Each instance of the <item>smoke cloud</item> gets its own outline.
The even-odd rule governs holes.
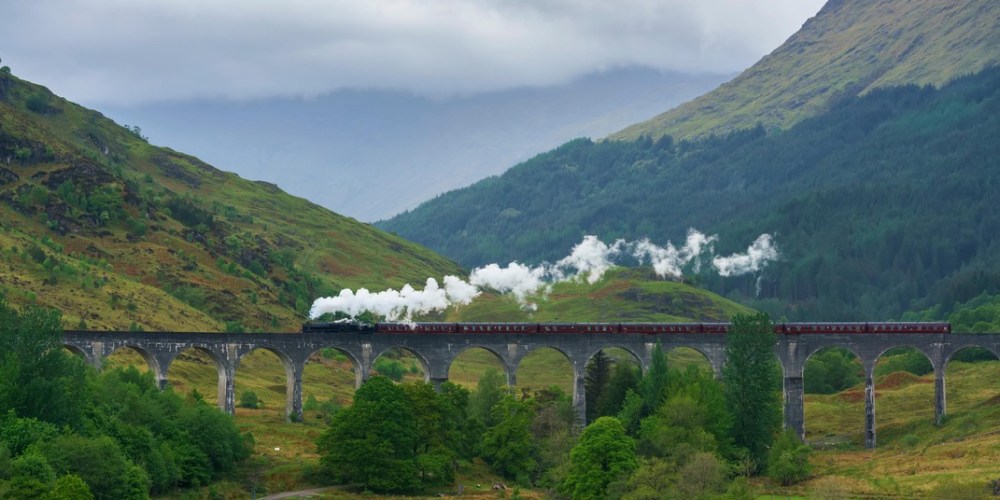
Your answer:
[[[714,245],[718,237],[690,229],[683,246],[677,247],[670,242],[661,247],[645,238],[636,242],[628,242],[620,239],[609,245],[592,235],[587,236],[571,250],[570,255],[552,264],[546,263],[532,267],[514,261],[503,267],[495,263],[474,269],[466,280],[450,275],[443,278],[443,287],[433,278],[428,278],[423,290],[417,290],[407,284],[398,291],[390,289],[375,293],[363,288],[357,290],[343,289],[338,296],[316,299],[309,315],[314,319],[325,313],[342,313],[355,317],[367,310],[392,321],[410,321],[413,316],[441,310],[453,305],[466,305],[485,290],[512,295],[525,309],[536,310],[537,306],[528,299],[533,296],[547,294],[554,283],[573,280],[597,283],[620,256],[631,255],[641,264],[650,263],[658,277],[680,279],[687,268],[699,273],[703,259],[709,259],[713,268],[722,276],[727,277],[759,272],[770,262],[781,256],[770,234],[762,234],[748,247],[747,252],[724,256],[714,256]]]
[[[768,262],[778,259],[779,253],[769,234],[761,234],[751,245],[745,254],[735,254],[725,257],[714,257],[713,265],[721,276],[727,277],[740,275],[761,270]]]

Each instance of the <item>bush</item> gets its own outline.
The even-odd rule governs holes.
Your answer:
[[[903,348],[902,352],[896,349],[891,350],[875,368],[874,375],[879,376],[883,376],[891,373],[903,371],[919,376],[933,372],[933,367],[931,363],[923,353],[911,348]]]
[[[407,370],[403,364],[396,360],[383,359],[377,360],[373,368],[380,374],[392,380],[397,382],[401,381]]]
[[[256,409],[260,407],[260,402],[256,394],[252,391],[249,390],[242,393],[240,398],[239,405],[241,408],[245,408]]]
[[[920,438],[913,434],[907,434],[901,439],[901,443],[907,448],[911,448],[919,444]]]
[[[808,478],[811,472],[811,466],[808,461],[808,456],[811,450],[807,445],[802,444],[794,431],[788,429],[777,437],[770,451],[768,459],[768,477],[786,486],[800,482]]]

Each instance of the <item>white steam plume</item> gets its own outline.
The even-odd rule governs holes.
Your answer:
[[[745,274],[751,272],[756,272],[763,268],[768,262],[775,260],[780,256],[769,234],[762,234],[752,243],[745,254],[735,254],[725,257],[714,257],[713,265],[721,276],[727,277]]]
[[[645,238],[631,245],[633,250],[632,255],[642,263],[648,259],[656,274],[661,277],[669,277],[680,278],[683,274],[683,267],[693,262],[694,272],[700,272],[700,256],[707,251],[712,251],[714,243],[718,240],[716,235],[708,236],[692,228],[688,233],[684,247],[676,248],[670,241],[663,247],[657,246]]]
[[[592,284],[599,281],[620,255],[631,255],[643,263],[648,260],[658,276],[677,279],[683,276],[683,270],[690,265],[694,272],[699,272],[703,255],[714,253],[714,244],[719,238],[715,235],[709,236],[690,228],[684,245],[678,248],[669,242],[664,246],[657,246],[645,238],[636,242],[616,241],[609,246],[595,236],[589,235],[573,248],[570,255],[553,264],[546,263],[533,267],[513,262],[502,268],[496,263],[473,269],[467,281],[454,276],[444,276],[442,289],[434,278],[428,278],[423,290],[416,290],[407,283],[398,291],[390,289],[374,293],[361,287],[356,293],[349,289],[342,290],[338,296],[321,298],[315,301],[310,312],[310,318],[316,318],[325,313],[344,313],[354,318],[365,311],[370,311],[391,321],[409,321],[413,315],[442,310],[452,305],[467,305],[485,289],[513,295],[524,308],[534,310],[538,307],[527,300],[530,296],[547,293],[554,282],[585,279]],[[748,249],[747,253],[713,258],[711,263],[721,276],[734,276],[761,270],[769,262],[780,257],[770,235],[762,234]]]
[[[555,272],[559,278],[564,278],[562,269],[569,268],[575,269],[577,274],[573,275],[574,279],[586,277],[588,282],[592,284],[600,280],[605,272],[613,265],[611,258],[621,253],[626,244],[624,240],[620,239],[610,246],[606,244],[593,235],[587,235],[582,242],[573,247],[570,255],[557,262]]]
[[[486,266],[474,269],[470,275],[469,282],[478,289],[491,289],[503,293],[512,293],[518,301],[524,303],[526,296],[534,294],[546,284],[545,278],[549,273],[545,265],[532,268],[512,261],[507,267],[502,268],[497,264],[490,264]]]

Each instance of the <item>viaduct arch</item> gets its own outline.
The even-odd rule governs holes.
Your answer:
[[[310,354],[325,348],[334,348],[346,353],[355,365],[358,386],[368,378],[377,355],[391,348],[399,348],[414,352],[425,366],[428,380],[437,387],[447,380],[451,363],[464,351],[471,348],[482,348],[496,355],[503,365],[510,385],[515,385],[519,363],[529,352],[542,347],[554,348],[566,356],[574,370],[573,405],[581,421],[585,413],[584,375],[586,362],[599,350],[615,347],[622,348],[634,354],[645,371],[657,344],[666,350],[682,347],[692,348],[704,354],[718,377],[725,362],[725,334],[585,334],[396,334],[264,333],[256,334],[66,331],[63,345],[99,368],[104,358],[116,349],[127,347],[135,349],[146,359],[161,388],[166,386],[169,365],[183,349],[194,348],[207,353],[216,361],[219,376],[219,407],[231,414],[235,411],[234,377],[236,368],[243,356],[256,349],[266,349],[278,355],[285,368],[288,383],[286,414],[290,418],[302,417],[302,372]],[[806,360],[819,350],[830,347],[846,348],[859,356],[865,373],[865,443],[868,448],[876,447],[874,364],[884,352],[896,347],[912,347],[926,355],[933,365],[935,377],[935,417],[938,423],[946,413],[945,365],[958,350],[980,346],[1000,357],[1000,334],[874,334],[778,334],[774,351],[783,371],[784,425],[805,437],[803,372]]]

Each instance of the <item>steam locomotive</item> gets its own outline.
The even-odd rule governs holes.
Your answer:
[[[677,333],[693,334],[706,333],[726,333],[732,324],[719,322],[692,323],[454,323],[432,322],[409,323],[387,322],[373,324],[348,322],[314,322],[304,324],[300,333],[415,334],[654,334]],[[951,323],[936,322],[809,322],[805,323],[774,323],[774,332],[785,334],[872,334],[915,333],[951,333]]]

